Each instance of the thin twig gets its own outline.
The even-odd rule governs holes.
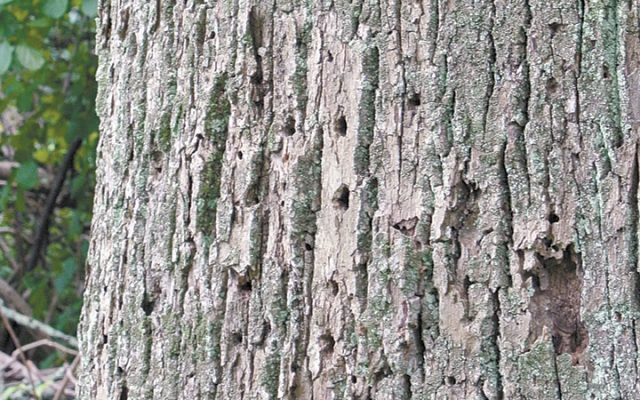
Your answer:
[[[38,226],[29,257],[26,264],[25,273],[33,270],[37,264],[40,252],[44,244],[47,231],[48,231],[49,219],[55,208],[56,201],[62,189],[66,176],[67,172],[72,166],[74,157],[82,142],[82,138],[76,138],[71,144],[66,154],[62,164],[58,172],[55,177],[54,182],[47,198],[44,209],[39,219]]]
[[[0,310],[0,316],[2,319],[3,324],[7,330],[17,350],[20,350],[19,355],[23,363],[27,368],[27,372],[28,378],[32,387],[33,394],[36,399],[40,399],[37,393],[30,368],[29,367],[27,360],[21,348],[20,342],[12,327],[3,311],[5,310]]]
[[[0,227],[0,234],[14,234],[15,232],[16,231],[12,228],[8,227]]]
[[[59,388],[54,396],[53,400],[59,400],[63,394],[66,386],[71,378],[71,376],[75,370],[81,357],[78,354],[74,359],[72,363],[67,369],[64,376]]]
[[[0,235],[4,235],[8,234],[14,236],[14,238],[18,238],[18,237],[30,244],[32,243],[30,239],[25,236],[24,233],[13,228],[4,226],[0,228]],[[1,183],[0,186],[2,186]]]
[[[3,279],[0,278],[0,299],[4,299],[6,301],[14,308],[19,312],[26,315],[31,315],[32,311],[31,308],[21,295],[7,282]]]
[[[0,235],[0,249],[9,263],[11,267],[14,271],[18,271],[21,269],[19,265],[16,260],[15,260],[11,254],[11,250],[9,245]]]
[[[74,356],[78,356],[78,351],[71,349],[56,342],[48,339],[41,339],[36,341],[23,346],[22,345],[22,350],[26,352],[27,351],[43,346],[48,346],[56,349],[60,351]],[[15,351],[10,355],[13,357],[17,356],[16,351]]]
[[[73,347],[78,349],[78,342],[76,338],[66,334],[46,324],[31,317],[29,317],[7,307],[0,301],[0,312],[8,318],[21,325],[34,329],[43,333],[48,336],[62,340]]]

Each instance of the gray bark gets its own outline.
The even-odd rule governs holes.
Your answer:
[[[85,302],[79,334],[83,354],[79,397],[87,399],[332,399],[633,399],[640,392],[638,365],[639,272],[638,267],[638,131],[640,116],[640,27],[638,1],[444,0],[265,1],[251,0],[156,2],[101,0],[98,22],[99,86],[97,105],[101,120],[98,177]]]

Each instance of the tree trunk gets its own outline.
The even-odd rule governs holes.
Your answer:
[[[102,133],[85,305],[79,333],[83,350],[80,397],[86,399],[632,399],[640,392],[638,348],[639,288],[638,251],[638,136],[640,116],[640,4],[636,1],[451,0],[221,1],[101,1],[97,46],[100,59],[98,105]]]

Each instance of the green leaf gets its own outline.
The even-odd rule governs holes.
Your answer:
[[[10,198],[11,193],[10,189],[10,185],[5,185],[1,191],[0,189],[0,211],[4,211]]]
[[[16,190],[15,197],[14,207],[15,211],[21,212],[25,212],[26,210],[26,202],[25,197],[24,190]]]
[[[95,17],[97,14],[97,0],[83,0],[81,8],[82,12],[86,15],[90,17]]]
[[[30,89],[26,88],[24,92],[19,94],[16,99],[16,105],[19,112],[24,113],[31,111],[33,108],[33,95]]]
[[[48,16],[52,18],[58,18],[62,17],[65,13],[67,9],[68,5],[68,0],[45,0],[43,7],[43,12]]]
[[[39,183],[38,174],[38,167],[35,162],[31,161],[23,164],[19,167],[16,173],[16,181],[19,187],[25,190],[33,189]]]
[[[44,57],[36,50],[28,46],[20,44],[16,48],[16,55],[19,62],[26,68],[30,70],[38,70],[44,65],[45,61]]]
[[[78,198],[86,194],[87,180],[85,175],[80,174],[72,179],[71,184],[71,194],[73,198]]]
[[[71,217],[71,219],[68,226],[69,231],[68,232],[69,237],[76,237],[81,234],[84,226],[83,225],[78,212],[77,211],[73,211]]]
[[[8,69],[11,63],[12,58],[13,48],[8,42],[4,41],[0,43],[0,75],[4,74]]]
[[[65,260],[62,265],[62,272],[55,278],[54,283],[55,288],[58,293],[62,292],[69,284],[73,279],[75,275],[77,269],[77,265],[75,259],[70,257]]]
[[[34,28],[47,28],[51,26],[52,22],[50,18],[43,17],[34,20],[30,20],[27,24],[29,27]]]

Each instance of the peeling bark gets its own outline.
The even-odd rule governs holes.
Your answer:
[[[99,58],[97,107],[101,120],[97,187],[84,309],[79,333],[83,355],[80,384],[80,398],[357,399],[632,399],[639,393],[637,321],[639,317],[638,217],[638,131],[640,124],[640,6],[632,1],[419,1],[381,0],[281,2],[269,1],[100,1],[97,48]]]

